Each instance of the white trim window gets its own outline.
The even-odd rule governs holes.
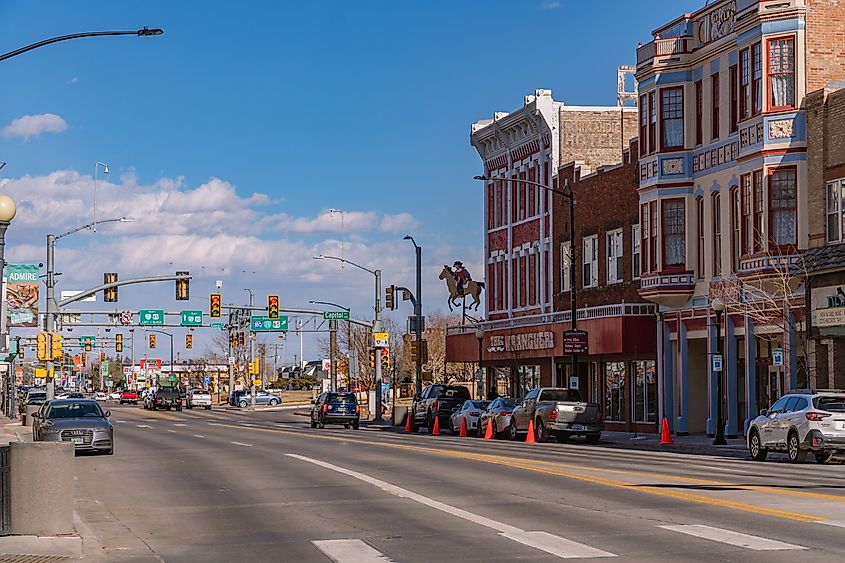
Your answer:
[[[641,225],[637,224],[632,226],[632,279],[636,280],[640,278],[641,270],[641,249],[640,226]]]
[[[561,292],[567,292],[571,290],[571,285],[572,281],[570,275],[571,259],[572,261],[571,250],[571,241],[561,242],[560,248],[561,256]]]
[[[598,287],[598,235],[594,235],[583,238],[583,254],[582,287],[585,288]]]
[[[623,234],[622,229],[617,229],[606,233],[606,246],[607,268],[606,272],[607,284],[621,283],[624,279],[623,264]]]
[[[836,243],[845,241],[843,234],[845,223],[845,213],[843,209],[843,200],[845,200],[845,179],[841,179],[830,182],[826,184],[826,242],[831,243]]]

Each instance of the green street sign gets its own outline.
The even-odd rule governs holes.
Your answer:
[[[96,337],[94,336],[83,336],[79,338],[79,340],[80,346],[84,346],[87,344],[89,344],[93,346],[96,344]]]
[[[177,378],[176,377],[175,375],[170,375],[168,379],[169,379],[170,382],[175,382]]]
[[[278,319],[273,320],[266,316],[251,316],[250,323],[250,330],[253,332],[273,332],[288,331],[288,316],[282,316]]]
[[[181,313],[181,326],[201,326],[203,321],[203,312],[200,310],[182,310]]]
[[[225,328],[225,323],[211,323],[210,326],[212,328],[221,329]]]
[[[159,309],[155,310],[140,310],[139,315],[140,321],[140,325],[163,325],[165,318],[164,310]]]
[[[345,321],[350,319],[350,313],[347,311],[325,311],[323,315],[324,320],[345,320]]]
[[[109,376],[109,364],[106,360],[106,362],[101,362],[100,365],[100,372],[101,376],[105,378]]]

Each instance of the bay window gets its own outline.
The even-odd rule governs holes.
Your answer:
[[[661,89],[661,146],[662,150],[683,148],[684,144],[683,91],[683,86]]]
[[[749,49],[744,49],[739,52],[740,69],[739,67],[740,76],[739,99],[739,119],[743,120],[750,116],[750,82],[751,72],[750,53]]]
[[[653,201],[649,203],[650,223],[650,271],[654,272],[658,271],[658,215],[657,202]]]
[[[711,80],[711,102],[712,106],[711,115],[711,139],[715,140],[720,137],[720,78],[718,73],[712,75]]]
[[[636,280],[640,278],[641,266],[641,234],[639,225],[633,225],[632,228],[632,279]]]
[[[657,120],[656,99],[656,92],[649,92],[649,127],[648,132],[649,154],[654,153],[656,149],[656,124]]]
[[[663,268],[683,268],[686,262],[685,247],[685,203],[683,199],[674,199],[670,200],[663,200],[661,204],[662,214],[663,248]]]
[[[742,256],[754,253],[754,225],[752,211],[754,200],[753,196],[754,194],[752,183],[752,174],[746,174],[741,177],[741,183],[742,191],[741,195],[742,199]]]
[[[621,228],[607,233],[606,234],[606,244],[607,266],[606,274],[607,284],[619,283],[623,281],[624,277],[623,266],[623,234]]]
[[[751,47],[752,81],[752,115],[757,115],[761,113],[763,100],[762,95],[762,47],[761,43],[757,43]]]
[[[713,276],[720,276],[722,272],[721,252],[722,236],[720,195],[718,192],[712,195],[713,217]]]
[[[700,196],[696,198],[696,218],[697,240],[697,269],[696,276],[700,279],[704,279],[704,255],[705,247],[704,212],[704,198]]]
[[[650,259],[651,255],[650,248],[650,231],[649,208],[649,204],[645,204],[641,206],[641,225],[642,225],[640,233],[641,237],[641,272],[652,272]]]
[[[642,95],[640,98],[640,105],[639,109],[640,119],[640,137],[639,141],[640,153],[641,156],[648,154],[647,149],[648,114],[647,95]]]
[[[763,248],[763,243],[765,235],[764,230],[764,212],[763,189],[763,173],[761,169],[753,172],[752,176],[753,180],[754,200],[754,251],[759,253]]]
[[[795,106],[795,62],[794,37],[783,38],[768,40],[768,77],[770,88],[770,109],[791,108]]]
[[[739,261],[742,254],[741,231],[741,204],[740,189],[735,186],[731,191],[731,237],[732,267],[734,272],[738,272],[739,268]]]
[[[598,237],[596,235],[583,238],[583,269],[582,288],[598,287]]]
[[[826,242],[831,243],[842,242],[845,237],[843,237],[843,224],[845,224],[845,213],[843,213],[843,197],[845,190],[845,179],[840,179],[826,184]]]
[[[730,93],[730,133],[734,133],[738,131],[738,69],[736,64],[730,67],[729,79]]]
[[[769,175],[769,229],[771,243],[778,246],[791,245],[797,244],[797,171],[793,168],[774,169]]]
[[[694,86],[695,98],[695,145],[701,145],[703,141],[703,86],[701,80],[695,82]]]

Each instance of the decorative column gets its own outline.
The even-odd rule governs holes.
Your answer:
[[[676,432],[679,435],[688,435],[688,404],[689,388],[688,355],[687,328],[684,322],[678,318],[678,346],[679,368],[679,416],[677,417]]]
[[[754,321],[749,315],[744,316],[745,334],[745,384],[746,406],[745,420],[743,428],[743,434],[746,434],[751,422],[758,414],[757,395],[756,350],[756,338],[754,334],[754,330],[755,326]]]
[[[706,422],[706,432],[709,437],[714,437],[716,433],[718,414],[718,377],[721,375],[713,369],[713,358],[718,352],[718,346],[715,322],[717,321],[708,308],[707,327],[707,354],[708,394],[709,416]]]
[[[662,325],[663,331],[663,360],[664,376],[663,381],[666,418],[669,420],[670,428],[673,432],[675,431],[674,384],[675,383],[674,370],[675,357],[672,348],[672,343],[670,338],[671,332],[669,324],[664,321]]]
[[[787,364],[788,387],[786,391],[795,391],[798,387],[797,375],[798,377],[797,360],[798,351],[797,348],[797,336],[796,319],[792,311],[787,312],[787,329],[786,334],[787,352],[786,356]]]
[[[735,326],[731,315],[725,314],[725,350],[724,367],[727,371],[726,407],[727,418],[725,432],[727,438],[736,438],[738,435],[738,390],[737,365],[738,357],[737,342],[735,334]]]

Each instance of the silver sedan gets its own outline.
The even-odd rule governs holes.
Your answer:
[[[84,399],[64,399],[47,401],[33,418],[33,441],[70,442],[74,444],[76,451],[95,451],[109,455],[113,454],[114,448],[113,426],[108,419],[110,412],[102,409],[96,400]]]
[[[483,413],[479,422],[479,435],[484,435],[489,420],[493,425],[493,436],[495,437],[509,427],[512,413],[516,407],[516,403],[512,399],[506,398],[498,398],[492,402],[484,413]]]
[[[490,403],[489,401],[467,400],[459,407],[453,413],[450,418],[450,429],[453,434],[458,434],[462,423],[462,419],[466,421],[466,427],[468,432],[475,432],[478,427],[479,418],[486,409]]]

